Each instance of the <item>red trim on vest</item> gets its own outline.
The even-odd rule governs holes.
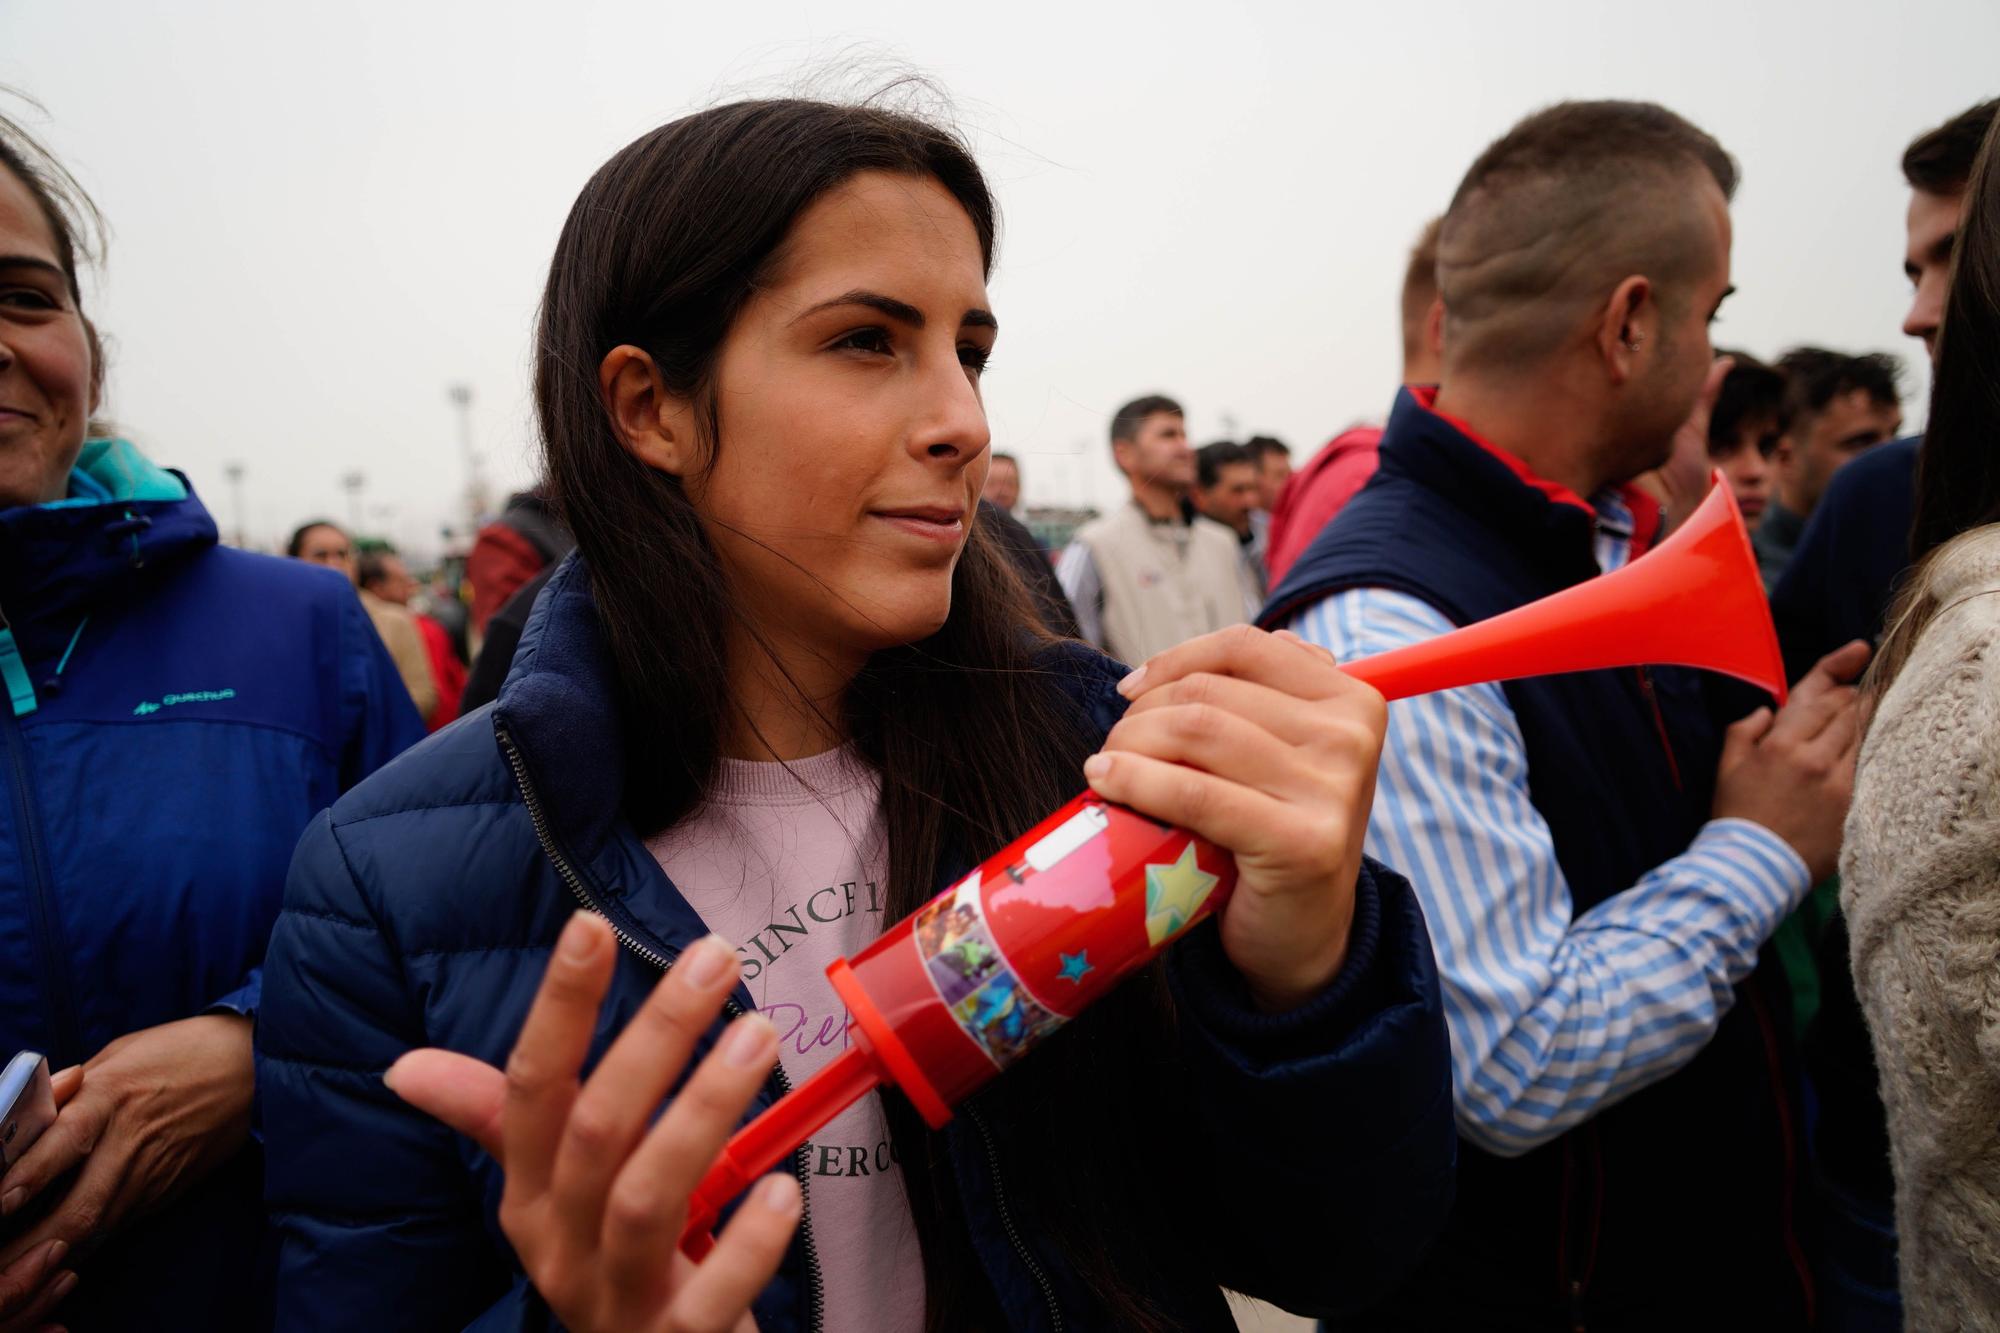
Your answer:
[[[1422,408],[1448,423],[1463,435],[1507,466],[1523,483],[1540,492],[1553,502],[1572,505],[1595,517],[1596,510],[1584,499],[1568,488],[1537,476],[1521,459],[1487,440],[1464,421],[1437,410],[1435,406],[1438,389],[1434,386],[1413,386],[1407,388]]]
[[[1633,515],[1633,529],[1628,559],[1636,559],[1650,549],[1660,535],[1664,519],[1664,510],[1655,498],[1634,484],[1626,483],[1616,487],[1616,492]]]

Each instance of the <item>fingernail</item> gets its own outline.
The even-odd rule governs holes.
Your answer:
[[[77,1285],[78,1277],[75,1272],[68,1272],[55,1281],[51,1289],[53,1298],[58,1302],[65,1298]]]
[[[588,925],[589,913],[580,910],[572,915],[559,940],[558,949],[559,954],[565,961],[580,962],[592,956],[598,946],[598,933]]]
[[[1112,765],[1111,757],[1101,752],[1088,757],[1083,764],[1083,771],[1086,778],[1093,782],[1102,779],[1110,770]]]
[[[26,1192],[25,1187],[16,1187],[6,1191],[4,1195],[0,1195],[0,1216],[9,1215],[23,1202]]]
[[[59,1265],[70,1248],[67,1242],[59,1239],[50,1243],[43,1258],[43,1269],[52,1269]]]
[[[762,1060],[775,1040],[775,1031],[767,1021],[753,1015],[740,1020],[730,1028],[723,1038],[721,1052],[725,1063],[733,1067],[749,1066]]]
[[[396,1091],[395,1071],[400,1063],[400,1058],[383,1072],[382,1081],[392,1092]]]
[[[708,989],[722,978],[733,955],[729,945],[718,935],[711,934],[698,941],[683,954],[680,966],[686,970],[686,979],[698,988]]]
[[[1118,692],[1128,699],[1133,698],[1142,686],[1147,673],[1147,668],[1142,665],[1122,678],[1116,687]]]
[[[756,1189],[756,1203],[774,1213],[787,1214],[797,1211],[799,1196],[796,1180],[788,1176],[775,1174],[767,1177]]]

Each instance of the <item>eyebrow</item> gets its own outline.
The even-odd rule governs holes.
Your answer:
[[[42,258],[23,254],[0,254],[0,269],[13,268],[26,268],[46,272],[66,282],[67,276],[59,265]]]
[[[791,323],[796,323],[825,310],[846,306],[860,306],[874,310],[918,330],[924,328],[928,320],[922,311],[906,302],[879,293],[856,289],[819,303],[800,313]],[[961,327],[977,327],[998,331],[998,320],[990,311],[975,307],[967,310],[960,320]]]

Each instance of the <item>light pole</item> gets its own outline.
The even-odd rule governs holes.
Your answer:
[[[347,492],[349,499],[349,512],[352,529],[351,537],[357,541],[362,534],[363,513],[362,504],[362,494],[366,486],[366,478],[364,473],[358,470],[346,473],[340,479],[340,485]]]
[[[479,456],[474,449],[471,407],[473,400],[473,388],[469,383],[460,382],[449,385],[448,396],[458,412],[461,446],[466,472],[466,501],[469,530],[476,531],[486,505],[485,487],[481,473]]]
[[[245,465],[238,460],[225,463],[223,470],[231,489],[235,532],[235,545],[239,548],[247,548],[243,482],[246,472]]]

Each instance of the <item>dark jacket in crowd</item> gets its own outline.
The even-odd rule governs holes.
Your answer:
[[[460,701],[460,714],[469,713],[497,698],[537,599],[560,565],[551,564],[513,593],[487,623],[486,633],[468,676]]]
[[[468,554],[465,576],[472,589],[471,627],[483,635],[492,616],[534,575],[559,563],[576,544],[573,537],[555,514],[552,504],[536,491],[523,491],[510,496],[500,516],[480,529]]]
[[[473,1144],[399,1102],[381,1082],[384,1068],[410,1047],[431,1043],[504,1065],[559,930],[581,903],[603,913],[627,942],[593,1044],[593,1063],[679,953],[709,930],[620,813],[625,758],[607,654],[581,562],[570,560],[545,589],[498,702],[432,737],[318,818],[300,846],[267,969],[267,1001],[258,1032],[264,1121],[272,1152],[270,1199],[283,1234],[278,1317],[288,1333],[325,1329],[545,1329],[548,1313],[521,1274],[495,1222],[503,1172]],[[1207,924],[1173,948],[1166,971],[1177,1001],[1182,1102],[1076,1106],[1075,1113],[1170,1128],[1179,1150],[1162,1155],[1152,1187],[1187,1206],[1129,1242],[1132,1256],[1189,1252],[1182,1289],[1155,1292],[1176,1329],[1234,1330],[1215,1279],[1314,1313],[1337,1313],[1380,1292],[1415,1262],[1446,1209],[1451,1169],[1450,1076],[1434,964],[1415,896],[1401,877],[1372,863],[1361,876],[1349,962],[1329,991],[1283,1016],[1259,1013]],[[978,1115],[978,1097],[941,1133],[973,1250],[1011,1329],[1088,1331],[1112,1326],[1071,1265],[1002,1195],[1010,1170],[1038,1153],[1006,1119]],[[832,1241],[810,1235],[810,1219],[754,1310],[763,1333],[816,1327],[820,1255]],[[1124,706],[1112,687],[1122,670],[1086,648],[1052,649],[1049,675],[1091,734],[1106,732]],[[940,889],[971,867],[940,865]],[[762,1111],[780,1084],[775,1077],[750,1112]]]
[[[1804,1066],[1817,1106],[1808,1152],[1821,1191],[1827,1238],[1824,1257],[1830,1280],[1857,1290],[1893,1313],[1897,1278],[1894,1229],[1894,1187],[1886,1113],[1881,1101],[1873,1046],[1853,983],[1846,922],[1836,907],[1812,943],[1820,1001],[1804,1038]],[[1771,601],[1789,675],[1795,680],[1822,656],[1857,638],[1877,643],[1902,576],[1907,571],[1920,437],[1910,437],[1873,448],[1835,472]]]
[[[988,529],[1019,574],[1032,596],[1044,624],[1055,635],[1072,638],[1080,637],[1080,631],[1073,609],[1056,576],[1047,551],[1024,524],[1005,511],[982,499],[978,504],[979,522]]]
[[[1773,591],[1772,607],[1790,679],[1798,679],[1822,656],[1855,639],[1877,640],[1898,580],[1909,564],[1909,532],[1915,506],[1915,475],[1920,438],[1912,437],[1889,442],[1869,450],[1836,471],[1798,542],[1785,574]]]
[[[1444,1236],[1415,1276],[1388,1300],[1340,1329],[1593,1330],[1805,1327],[1811,1294],[1795,1216],[1797,1131],[1788,1051],[1789,1007],[1781,973],[1766,949],[1766,961],[1743,983],[1712,1041],[1682,1070],[1621,1100],[1552,1142],[1516,1157],[1497,1156],[1461,1139],[1456,1203]],[[1380,443],[1379,470],[1291,569],[1260,620],[1272,626],[1337,590],[1360,587],[1392,589],[1426,601],[1457,625],[1474,623],[1596,577],[1595,514],[1579,501],[1552,497],[1404,391]],[[1710,815],[1721,729],[1707,679],[1692,671],[1620,669],[1539,677],[1502,686],[1527,747],[1529,795],[1548,827],[1578,915],[1684,851]]]
[[[122,440],[87,443],[65,501],[0,511],[0,616],[10,636],[9,701],[0,701],[0,949],[10,964],[0,971],[0,1050],[38,1049],[55,1069],[85,1061],[116,1036],[209,1012],[256,1014],[263,956],[294,845],[312,816],[424,731],[351,585],[335,571],[218,546],[216,525],[180,476],[156,468]],[[269,1295],[259,1149],[250,1145],[168,1210],[134,1224],[81,1264],[78,1291],[54,1316],[72,1331],[262,1327]]]

